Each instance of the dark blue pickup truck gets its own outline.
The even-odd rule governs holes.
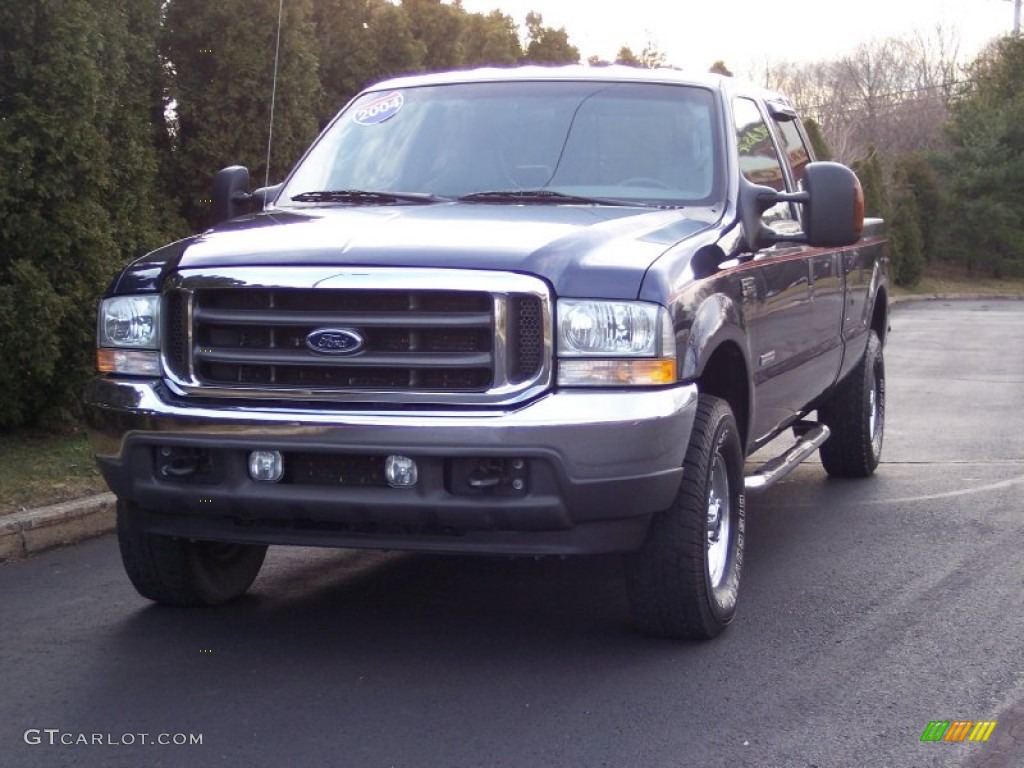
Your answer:
[[[250,192],[246,168],[228,167],[214,177],[215,227],[142,257],[114,279],[98,311],[98,369],[85,395],[95,456],[118,501],[118,533],[125,569],[140,594],[160,603],[190,605],[226,602],[249,589],[270,544],[376,548],[487,555],[556,555],[623,552],[633,621],[645,633],[680,638],[714,637],[733,619],[742,569],[745,494],[766,488],[816,450],[830,476],[869,476],[879,463],[885,413],[883,347],[888,326],[884,222],[866,218],[857,176],[837,163],[816,162],[797,114],[784,97],[725,78],[658,70],[572,67],[483,70],[401,78],[372,86],[343,108],[283,183]],[[794,434],[774,460],[749,468],[745,458],[788,430]]]

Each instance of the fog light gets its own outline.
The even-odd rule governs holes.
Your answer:
[[[407,457],[397,455],[387,456],[385,463],[385,475],[390,486],[397,488],[411,487],[415,485],[418,479],[418,469],[415,461]]]
[[[275,450],[258,450],[250,453],[248,465],[250,476],[254,481],[275,483],[280,481],[284,471],[282,454]]]

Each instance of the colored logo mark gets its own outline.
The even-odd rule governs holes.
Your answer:
[[[940,741],[953,742],[961,742],[965,741],[982,742],[988,741],[997,723],[996,721],[931,721],[925,729],[921,737],[921,742],[936,742]]]
[[[344,355],[356,353],[363,348],[365,341],[359,333],[353,330],[324,328],[315,330],[309,333],[306,338],[306,346],[312,351],[324,354],[335,355]]]
[[[375,99],[355,110],[354,117],[355,122],[362,125],[375,125],[387,121],[400,111],[404,103],[404,97],[401,93],[396,91]]]

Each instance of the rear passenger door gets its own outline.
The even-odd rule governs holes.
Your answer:
[[[827,282],[827,264],[816,265],[817,250],[798,244],[786,243],[763,249],[739,270],[750,335],[756,405],[752,436],[757,441],[794,419],[806,404],[830,385],[835,374],[831,363],[822,358],[820,348],[824,335],[815,316],[811,277],[817,276]],[[787,162],[782,161],[776,127],[753,99],[738,97],[733,102],[740,171],[749,181],[781,191],[793,190],[795,184]],[[788,203],[779,203],[763,214],[764,223],[779,232],[797,232],[801,228],[794,206]]]
[[[844,313],[844,291],[845,273],[842,253],[829,249],[809,249],[807,255],[810,301],[810,333],[812,337],[812,353],[820,362],[819,385],[830,386],[838,372],[842,356],[841,331]],[[796,113],[786,105],[769,105],[769,120],[777,135],[784,164],[788,167],[794,189],[801,189],[806,166],[810,161],[811,155],[806,138],[800,128]]]

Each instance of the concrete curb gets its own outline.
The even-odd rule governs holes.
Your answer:
[[[952,301],[969,300],[973,301],[986,300],[1013,301],[1024,300],[1024,296],[1008,294],[984,294],[956,293],[954,294],[917,294],[894,297],[890,297],[889,302],[890,306],[903,303],[929,301]]]
[[[0,518],[0,561],[16,560],[50,549],[75,543],[111,532],[115,526],[115,496],[111,492],[94,496],[12,514]]]

